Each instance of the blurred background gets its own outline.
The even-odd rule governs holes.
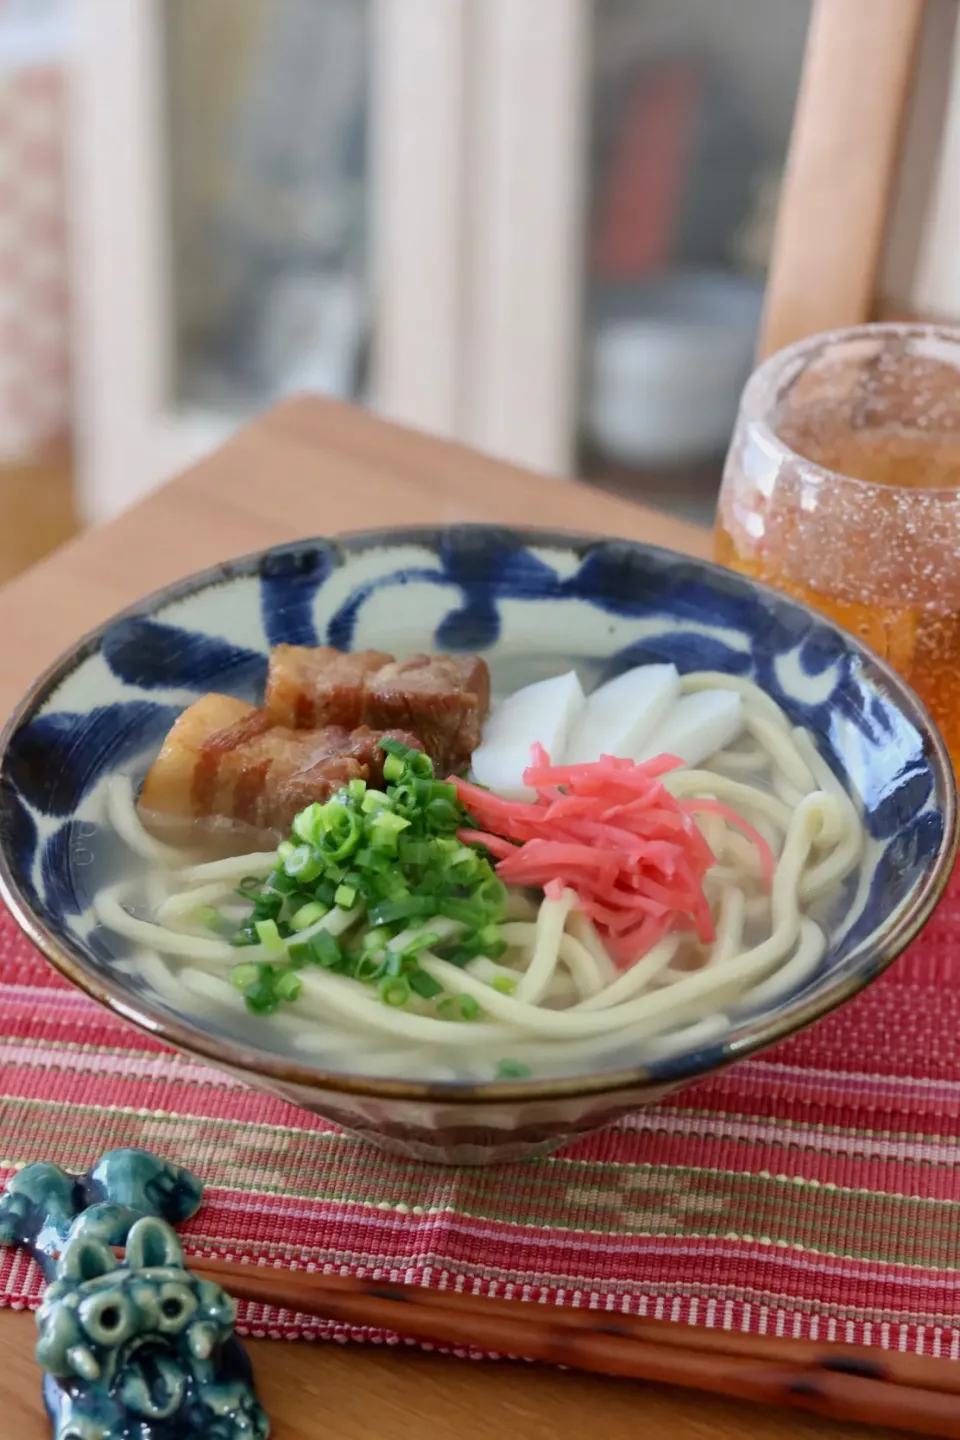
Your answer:
[[[751,368],[811,9],[805,0],[0,0],[0,579],[89,523],[107,518],[214,447],[271,402],[302,389],[368,405],[393,418],[710,523],[738,394]],[[957,0],[929,0],[916,100],[902,160],[901,197],[888,241],[881,306],[885,313],[960,315],[960,70],[955,63]]]

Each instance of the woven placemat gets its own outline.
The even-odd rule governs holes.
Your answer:
[[[0,1179],[32,1159],[45,1158],[82,1171],[105,1149],[119,1145],[145,1146],[193,1168],[206,1184],[206,1203],[182,1233],[189,1254],[318,1267],[505,1296],[520,1296],[772,1334],[853,1341],[960,1357],[960,880],[956,880],[924,935],[879,983],[831,1017],[758,1059],[744,1062],[553,1156],[499,1168],[447,1170],[388,1157],[307,1114],[157,1044],[66,985],[2,914],[0,922]],[[343,1328],[248,1305],[240,1310],[243,1332],[281,1337],[344,1335]],[[43,1285],[37,1270],[21,1253],[2,1252],[0,1304],[35,1302]]]

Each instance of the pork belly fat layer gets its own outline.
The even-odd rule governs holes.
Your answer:
[[[207,695],[190,707],[176,720],[144,782],[139,804],[144,823],[154,832],[169,836],[171,819],[189,824],[213,817],[233,821],[259,836],[280,838],[288,832],[293,816],[311,802],[325,800],[355,777],[381,785],[385,755],[377,746],[383,733],[364,727],[327,726],[308,730],[275,725],[267,711],[221,695]],[[420,748],[414,736],[396,730],[392,734],[403,743]]]

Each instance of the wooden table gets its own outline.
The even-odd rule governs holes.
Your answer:
[[[708,533],[599,493],[502,465],[457,447],[382,423],[357,410],[303,398],[277,408],[211,458],[104,527],[89,531],[0,591],[0,709],[7,712],[36,673],[79,633],[156,586],[213,561],[297,537],[400,523],[492,520],[617,534],[706,555],[710,547]],[[258,1341],[251,1345],[262,1398],[274,1422],[275,1440],[434,1440],[490,1440],[509,1433],[521,1440],[599,1434],[610,1440],[633,1440],[637,1433],[674,1440],[835,1440],[852,1434],[876,1440],[888,1432],[831,1423],[792,1412],[771,1412],[706,1396],[519,1365],[466,1363],[413,1351]],[[31,1358],[35,1332],[31,1316],[0,1310],[0,1434],[14,1440],[39,1440],[48,1434],[39,1400],[39,1374]]]

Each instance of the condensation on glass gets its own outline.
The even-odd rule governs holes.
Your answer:
[[[306,388],[341,397],[362,396],[369,327],[368,234],[370,0],[165,0],[164,21],[173,342],[171,389],[178,404],[241,416],[292,391]]]
[[[935,326],[886,324],[815,336],[773,356],[753,377],[745,391],[725,471],[716,532],[717,559],[821,609],[891,662],[928,705],[960,769],[960,384],[960,331]]]

